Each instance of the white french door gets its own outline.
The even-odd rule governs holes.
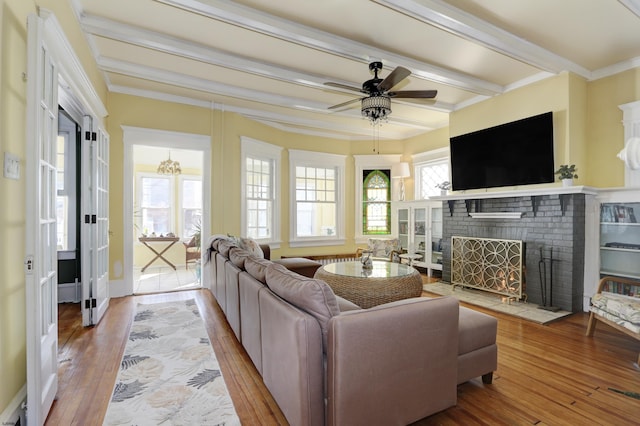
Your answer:
[[[27,369],[27,416],[30,425],[43,425],[58,389],[58,365],[57,358],[58,342],[57,301],[56,162],[59,79],[72,84],[73,92],[67,93],[75,97],[75,104],[80,106],[92,117],[105,117],[107,112],[74,53],[54,15],[42,7],[39,14],[28,16],[26,150],[26,179],[25,257]],[[95,198],[93,213],[96,219],[96,230],[90,240],[93,245],[81,246],[82,253],[89,251],[94,279],[91,283],[94,302],[90,302],[92,319],[97,322],[108,306],[107,278],[108,280],[108,136],[102,129],[96,131],[94,162],[89,169],[96,180],[91,180],[91,197]],[[56,66],[63,61],[64,66]]]
[[[57,351],[58,347],[57,304],[56,164],[56,151],[58,104],[57,94],[58,84],[58,70],[55,60],[43,36],[43,22],[35,14],[28,17],[27,107],[26,204],[26,251],[25,262],[27,337],[27,415],[31,425],[42,425],[57,393]]]
[[[109,305],[108,278],[109,225],[108,218],[109,175],[109,138],[106,132],[100,128],[93,132],[93,120],[89,117],[85,117],[83,125],[84,133],[84,139],[82,147],[82,168],[81,172],[82,190],[82,245],[83,249],[81,254],[82,272],[82,313],[84,326],[94,325],[99,322]]]

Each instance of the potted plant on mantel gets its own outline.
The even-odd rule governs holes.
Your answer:
[[[451,185],[449,181],[445,181],[438,184],[435,186],[441,190],[441,194],[442,196],[446,196],[448,191],[449,190]]]
[[[577,169],[575,164],[568,165],[560,165],[559,169],[555,172],[564,185],[562,186],[573,186],[573,179],[579,177],[576,173]]]

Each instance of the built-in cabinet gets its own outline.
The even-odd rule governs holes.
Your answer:
[[[627,277],[640,280],[640,224],[638,220],[640,216],[640,202],[602,202],[600,206],[600,274]]]
[[[409,254],[414,254],[420,257],[411,261],[413,265],[427,269],[428,275],[431,276],[434,270],[442,271],[442,237],[443,211],[441,202],[420,201],[398,202],[393,204],[392,213],[392,232],[400,241],[401,246]]]

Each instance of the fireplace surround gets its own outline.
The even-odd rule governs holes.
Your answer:
[[[451,284],[452,274],[451,244],[453,236],[522,241],[526,246],[527,254],[524,258],[527,302],[542,305],[543,294],[541,283],[553,283],[553,288],[546,287],[546,293],[551,296],[554,305],[560,309],[572,312],[579,312],[583,310],[585,255],[585,209],[587,197],[596,195],[596,191],[585,187],[568,187],[526,191],[513,191],[458,194],[435,198],[443,202],[443,281]],[[539,269],[541,258],[548,258],[553,251],[553,268],[547,267],[544,272]],[[553,277],[549,275],[551,269]]]

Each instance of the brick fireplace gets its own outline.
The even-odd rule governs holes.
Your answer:
[[[585,229],[585,204],[588,193],[577,188],[533,192],[528,194],[523,191],[502,193],[457,195],[443,197],[443,281],[451,283],[451,236],[514,240],[523,240],[525,248],[524,258],[527,302],[542,305],[541,278],[541,255],[545,261],[547,286],[553,281],[553,294],[547,289],[547,305],[551,298],[555,307],[572,312],[580,312],[583,308],[583,300]]]

